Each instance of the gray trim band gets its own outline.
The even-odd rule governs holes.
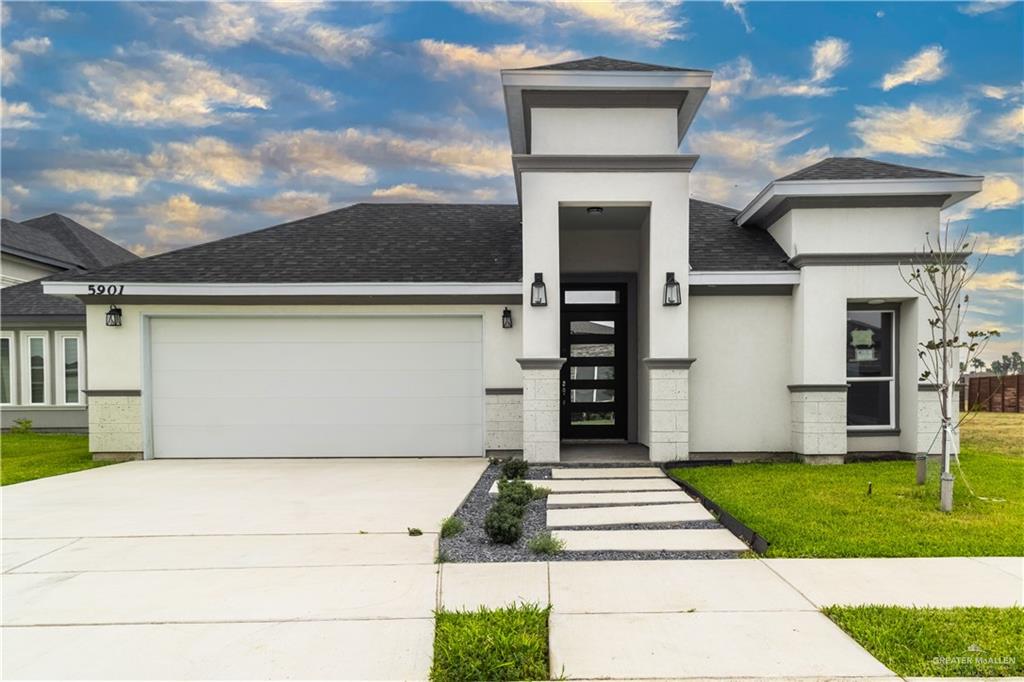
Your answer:
[[[654,358],[650,357],[642,360],[648,369],[689,369],[692,364],[696,361],[696,358]]]
[[[84,391],[85,394],[90,397],[140,397],[142,394],[141,390],[135,389],[89,389]]]
[[[902,431],[898,428],[893,429],[861,430],[847,430],[847,438],[868,437],[878,437],[899,436]]]
[[[687,288],[690,296],[791,296],[794,284],[770,285],[691,285]]]
[[[791,393],[802,392],[846,392],[848,389],[848,384],[796,384],[792,385],[786,385]]]
[[[802,267],[806,265],[876,265],[917,264],[925,263],[933,261],[926,254],[915,252],[885,252],[881,253],[814,254],[799,254],[790,259],[789,263],[795,267]],[[965,252],[958,262],[963,262],[970,254]]]
[[[523,395],[523,388],[485,388],[485,395]]]
[[[938,392],[940,389],[936,386],[932,384],[928,383],[918,383],[918,392]],[[953,388],[955,392],[960,392],[960,385],[954,385]]]
[[[114,298],[82,295],[77,297],[86,305],[107,304],[115,300],[123,305],[146,304],[185,304],[197,306],[212,305],[302,305],[306,304],[321,305],[406,305],[410,304],[431,305],[458,305],[489,304],[520,305],[524,301],[521,294],[510,295],[504,294],[482,295],[394,296],[388,295],[370,296],[193,296],[184,294],[172,296],[141,296],[123,295]]]
[[[515,154],[512,158],[514,171],[517,175],[522,172],[690,172],[699,159],[699,155],[684,155],[680,154],[662,155],[547,155]]]
[[[551,369],[556,370],[561,369],[562,365],[567,361],[563,358],[517,358],[516,360],[520,365],[522,370],[547,370]]]

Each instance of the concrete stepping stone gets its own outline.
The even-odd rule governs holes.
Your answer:
[[[552,493],[547,498],[547,508],[568,507],[585,505],[596,506],[606,506],[675,503],[694,503],[694,500],[681,490],[675,491],[617,492],[583,493]]]
[[[608,479],[661,478],[665,477],[664,471],[656,467],[586,467],[584,468],[553,468],[551,474],[553,479]]]
[[[579,526],[595,526],[677,522],[714,520],[713,516],[702,506],[697,504],[665,504],[659,505],[597,507],[560,509],[547,509],[547,527],[552,528]]]
[[[553,535],[563,540],[567,551],[742,551],[750,548],[726,529],[670,529],[668,530],[554,530]]]
[[[533,480],[528,482],[535,486],[546,488],[555,493],[588,492],[658,491],[680,491],[679,487],[668,478],[655,478],[642,479],[591,479],[587,480],[565,479]],[[491,495],[497,495],[497,481],[491,487],[489,491]]]

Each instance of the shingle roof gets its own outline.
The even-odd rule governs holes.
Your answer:
[[[530,70],[591,71],[619,71],[650,72],[659,71],[686,72],[701,71],[701,70],[651,64],[610,58],[603,55],[565,62],[518,69],[512,70]]]
[[[888,163],[860,157],[831,157],[778,179],[777,181],[816,180],[899,179],[954,178],[970,176]]]
[[[423,282],[515,282],[521,279],[522,263],[520,209],[515,205],[445,204],[358,204],[289,223],[86,273],[62,278],[71,281],[93,280],[99,277],[122,282],[264,283]],[[691,199],[691,264],[697,270],[789,270],[782,249],[765,232],[738,227],[732,220],[738,211]]]
[[[0,223],[0,250],[31,258],[35,256],[66,267],[74,267],[80,265],[80,259],[51,234],[19,222],[3,219]]]
[[[0,292],[0,317],[9,321],[15,318],[39,317],[41,321],[54,316],[81,316],[84,323],[85,307],[78,299],[60,296],[43,294],[42,282],[48,280],[63,280],[68,276],[68,272],[62,272],[43,278],[3,288]]]
[[[138,259],[136,255],[92,230],[61,214],[53,213],[28,220],[22,221],[23,225],[36,229],[50,236],[57,241],[68,251],[74,255],[77,264],[87,269],[109,266]]]

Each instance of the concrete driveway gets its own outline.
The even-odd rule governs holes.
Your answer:
[[[3,678],[149,679],[242,678],[424,679],[430,666],[438,577],[434,559],[439,521],[457,508],[485,466],[484,460],[435,459],[427,460],[193,460],[133,462],[3,488]],[[423,537],[408,536],[408,527],[422,528]]]

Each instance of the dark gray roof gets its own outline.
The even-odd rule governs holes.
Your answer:
[[[805,180],[906,179],[946,178],[971,177],[963,175],[888,163],[860,157],[831,157],[778,179],[778,181]]]
[[[18,222],[4,219],[0,222],[0,248],[5,252],[30,259],[37,258],[42,262],[50,263],[59,267],[71,268],[80,265],[79,258],[52,235],[46,232]]]
[[[27,318],[36,318],[42,323],[54,317],[81,317],[84,324],[85,314],[85,307],[78,299],[44,294],[41,283],[47,280],[62,280],[68,277],[68,272],[62,272],[43,278],[3,288],[0,292],[0,317],[9,322],[13,320]]]
[[[666,71],[692,72],[701,70],[651,64],[610,58],[602,55],[588,58],[553,64],[544,65],[512,70],[553,70],[576,71],[626,71],[643,72]]]
[[[420,282],[515,282],[521,279],[522,264],[520,211],[516,205],[447,204],[358,204],[285,224],[86,273],[63,277],[71,281],[103,279],[121,282],[263,283]],[[733,220],[738,211],[691,199],[691,264],[697,270],[789,270],[784,252],[766,232],[738,227]]]
[[[76,264],[87,269],[109,266],[138,259],[136,255],[90,229],[65,216],[56,213],[52,213],[29,220],[21,221],[23,225],[33,228],[50,236],[61,244],[66,250],[74,255]]]
[[[758,228],[738,226],[735,221],[738,210],[707,202],[690,199],[690,231],[689,236],[690,264],[693,270],[702,271],[751,270],[770,271],[793,270],[784,251],[767,231]]]

